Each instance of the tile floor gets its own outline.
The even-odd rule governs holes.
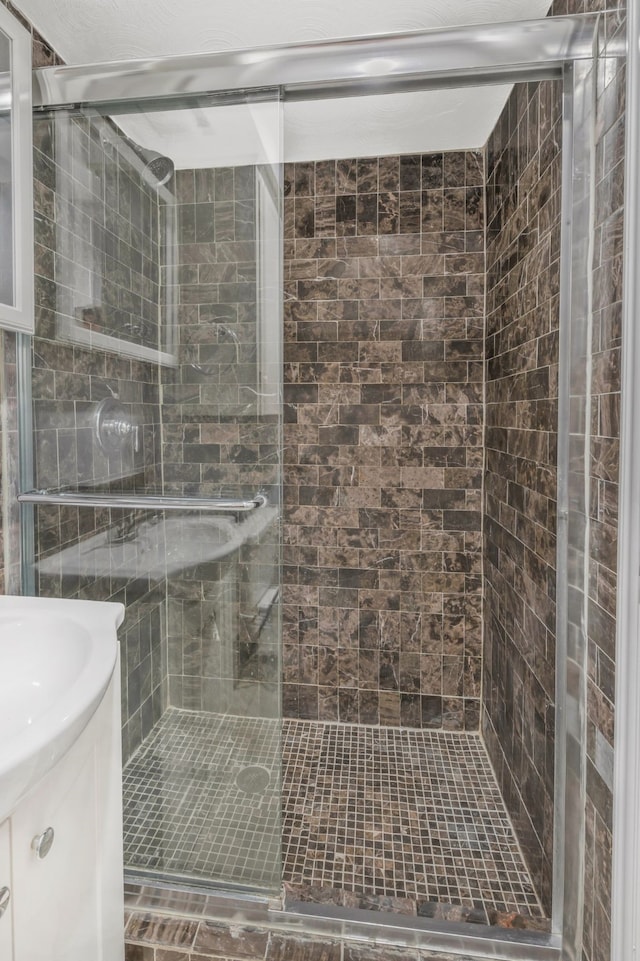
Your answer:
[[[282,804],[279,789],[279,722],[170,709],[125,769],[125,861],[131,868],[273,888],[278,886],[278,854],[282,820],[284,880],[294,896],[316,901],[318,890],[348,892],[380,899],[379,907],[394,909],[393,898],[414,907],[409,912],[434,916],[433,904],[455,905],[540,919],[543,915],[520,852],[481,739],[476,734],[286,720],[283,729],[283,781]]]
[[[124,841],[126,866],[183,877],[207,878],[267,888],[278,886],[280,849],[279,723],[275,721],[170,709],[161,718],[151,735],[124,768]]]

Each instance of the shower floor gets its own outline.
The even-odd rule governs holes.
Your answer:
[[[281,821],[284,880],[290,899],[329,902],[426,916],[544,928],[543,914],[521,854],[483,744],[477,734],[289,720],[283,722],[283,795],[278,786],[279,725],[278,721],[181,711],[169,708],[148,739],[124,768],[125,863],[130,867],[180,876],[210,878],[266,887],[276,885]]]

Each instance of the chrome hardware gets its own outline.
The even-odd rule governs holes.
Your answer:
[[[133,440],[133,449],[136,454],[140,451],[140,427],[131,417],[129,410],[116,397],[112,396],[103,399],[98,406],[94,418],[95,435],[100,448],[107,454],[122,450],[125,442],[130,436]]]
[[[274,605],[279,601],[280,595],[280,587],[270,587],[263,594],[258,601],[256,606],[257,614],[247,614],[240,612],[240,617],[244,619],[247,632],[252,643],[258,642],[269,619]]]
[[[54,831],[52,827],[48,827],[43,833],[33,838],[31,846],[39,860],[44,859],[49,853],[53,844],[54,838]]]
[[[108,530],[107,535],[107,539],[110,544],[121,544],[130,542],[136,538],[138,531],[138,516],[132,515],[126,517],[123,521]]]
[[[17,501],[23,503],[93,507],[120,508],[163,511],[168,510],[180,510],[218,512],[246,513],[267,505],[269,500],[264,492],[259,492],[250,499],[181,497],[157,495],[122,495],[114,494],[65,491],[35,490],[18,494]]]
[[[6,910],[9,904],[11,896],[11,892],[9,887],[5,886],[0,888],[0,917],[1,919]]]
[[[280,591],[280,587],[271,587],[266,590],[257,603],[257,610],[262,615],[269,615],[273,606],[279,599]]]
[[[273,95],[268,88],[284,88],[284,99],[340,96],[371,92],[384,93],[423,86],[430,80],[442,85],[443,79],[458,86],[472,85],[489,76],[507,82],[523,76],[528,80],[560,76],[565,61],[592,58],[597,14],[583,14],[536,21],[468,26],[407,32],[386,37],[374,36],[294,44],[151,59],[44,68],[34,71],[33,107],[109,102],[113,112],[114,101],[135,101],[147,98],[205,95],[210,106],[213,94],[252,89],[253,97]],[[623,56],[624,39],[615,40],[617,53],[606,50],[609,56]],[[130,104],[117,103],[115,107],[130,111]]]

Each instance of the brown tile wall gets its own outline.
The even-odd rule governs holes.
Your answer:
[[[483,732],[500,784],[536,885],[546,909],[550,911],[553,826],[555,662],[555,606],[556,450],[559,289],[561,88],[556,83],[550,82],[515,87],[487,145],[487,308],[485,523],[485,618],[484,625]]]
[[[287,716],[397,725],[476,729],[479,721],[481,638],[481,527],[484,256],[484,173],[481,153],[446,154],[358,159],[289,165],[285,171],[285,423],[284,709]]]
[[[139,912],[131,912],[126,929],[125,957],[126,961],[228,961],[323,961],[473,961],[471,957],[414,948],[397,948],[369,942],[325,939],[312,934],[304,937],[298,937],[282,932],[270,931],[266,928],[224,923],[194,918],[171,918]]]

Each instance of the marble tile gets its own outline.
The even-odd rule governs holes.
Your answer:
[[[530,729],[535,725],[541,742],[553,742],[554,665],[546,653],[554,649],[555,553],[536,532],[544,530],[554,539],[556,486],[555,447],[548,439],[555,437],[557,415],[554,388],[547,376],[550,366],[557,363],[558,337],[548,335],[537,352],[536,324],[556,332],[560,321],[548,250],[557,248],[560,226],[559,213],[533,227],[532,214],[515,192],[501,190],[502,183],[521,184],[536,170],[543,171],[526,188],[539,196],[541,205],[550,204],[559,187],[560,148],[540,156],[543,147],[532,140],[525,150],[514,149],[518,119],[553,115],[554,131],[560,124],[559,89],[550,82],[533,87],[529,98],[516,88],[488,144],[487,193],[488,235],[486,392],[492,410],[487,432],[487,466],[485,482],[485,558],[486,596],[483,642],[483,727],[494,766],[501,774],[501,785],[544,906],[550,908],[551,849],[546,840],[552,808],[553,777]],[[467,216],[472,220],[480,215],[474,193],[467,196]],[[473,654],[473,680],[467,681],[467,691],[478,690],[478,661]],[[523,365],[511,380],[515,345]],[[513,473],[517,458],[538,466]],[[456,661],[451,662],[450,691],[458,679]],[[507,220],[512,225],[509,240],[500,228]],[[505,242],[513,247],[514,257],[506,261]],[[453,656],[455,637],[450,637],[448,649]],[[522,413],[519,421],[511,416],[517,408]],[[546,142],[554,143],[553,132]]]
[[[269,938],[267,931],[243,927],[232,927],[208,921],[201,921],[197,933],[193,947],[198,952],[212,956],[231,957],[240,961],[252,961],[256,958],[264,958]]]
[[[460,569],[471,575],[473,555],[465,553],[464,532],[479,527],[479,513],[467,509],[481,485],[481,471],[467,472],[463,478],[431,469],[445,457],[448,464],[466,466],[469,445],[478,445],[480,434],[418,435],[424,425],[482,424],[482,408],[469,383],[469,359],[482,359],[482,349],[463,315],[478,310],[472,296],[482,291],[484,256],[465,249],[466,222],[477,231],[482,229],[483,171],[482,155],[435,155],[335,161],[315,165],[315,195],[305,169],[303,200],[313,206],[334,204],[336,220],[315,227],[316,240],[330,241],[332,229],[339,239],[339,261],[322,260],[318,252],[306,247],[287,261],[287,276],[298,277],[296,291],[300,304],[318,303],[324,321],[287,327],[287,344],[314,337],[322,363],[287,367],[287,395],[293,399],[285,428],[285,441],[300,424],[318,422],[326,415],[321,404],[330,404],[333,422],[319,427],[318,445],[298,448],[298,468],[341,462],[355,466],[349,469],[331,467],[330,484],[317,489],[290,473],[299,539],[322,543],[322,531],[299,512],[302,504],[323,507],[322,521],[338,525],[342,552],[321,551],[310,563],[291,568],[284,592],[292,590],[297,578],[319,586],[337,584],[353,593],[341,596],[359,637],[360,654],[330,658],[319,669],[307,670],[312,648],[298,633],[304,654],[297,680],[287,669],[287,702],[308,717],[317,717],[321,686],[323,709],[344,719],[412,726],[477,723],[477,664],[465,687],[464,668],[479,656],[473,630],[466,661],[464,619],[453,651],[433,646],[432,638],[414,634],[413,656],[399,660],[401,645],[400,620],[394,625],[378,615],[412,611],[424,604],[442,609],[442,592],[454,590],[454,572],[447,580],[442,572],[442,557],[428,539],[446,530],[455,537]],[[448,258],[439,253],[423,253],[411,240],[423,231],[442,231],[459,232],[461,252]],[[341,531],[340,510],[358,508],[357,529]],[[441,700],[423,703],[422,694],[441,699],[443,694],[458,694],[461,700],[443,713]],[[439,560],[437,568],[415,567],[420,550]],[[402,481],[398,470],[418,463],[423,474]],[[458,586],[477,594],[481,585],[462,575]],[[445,301],[462,319],[445,323]],[[424,651],[435,663],[426,675],[419,657]],[[319,604],[317,620],[326,621],[331,609]],[[297,191],[285,199],[285,207],[297,203]],[[427,330],[425,317],[434,314],[433,327]],[[449,661],[444,672],[442,655],[458,657]],[[337,288],[328,285],[329,276],[337,278]],[[467,711],[462,703],[471,694]]]

